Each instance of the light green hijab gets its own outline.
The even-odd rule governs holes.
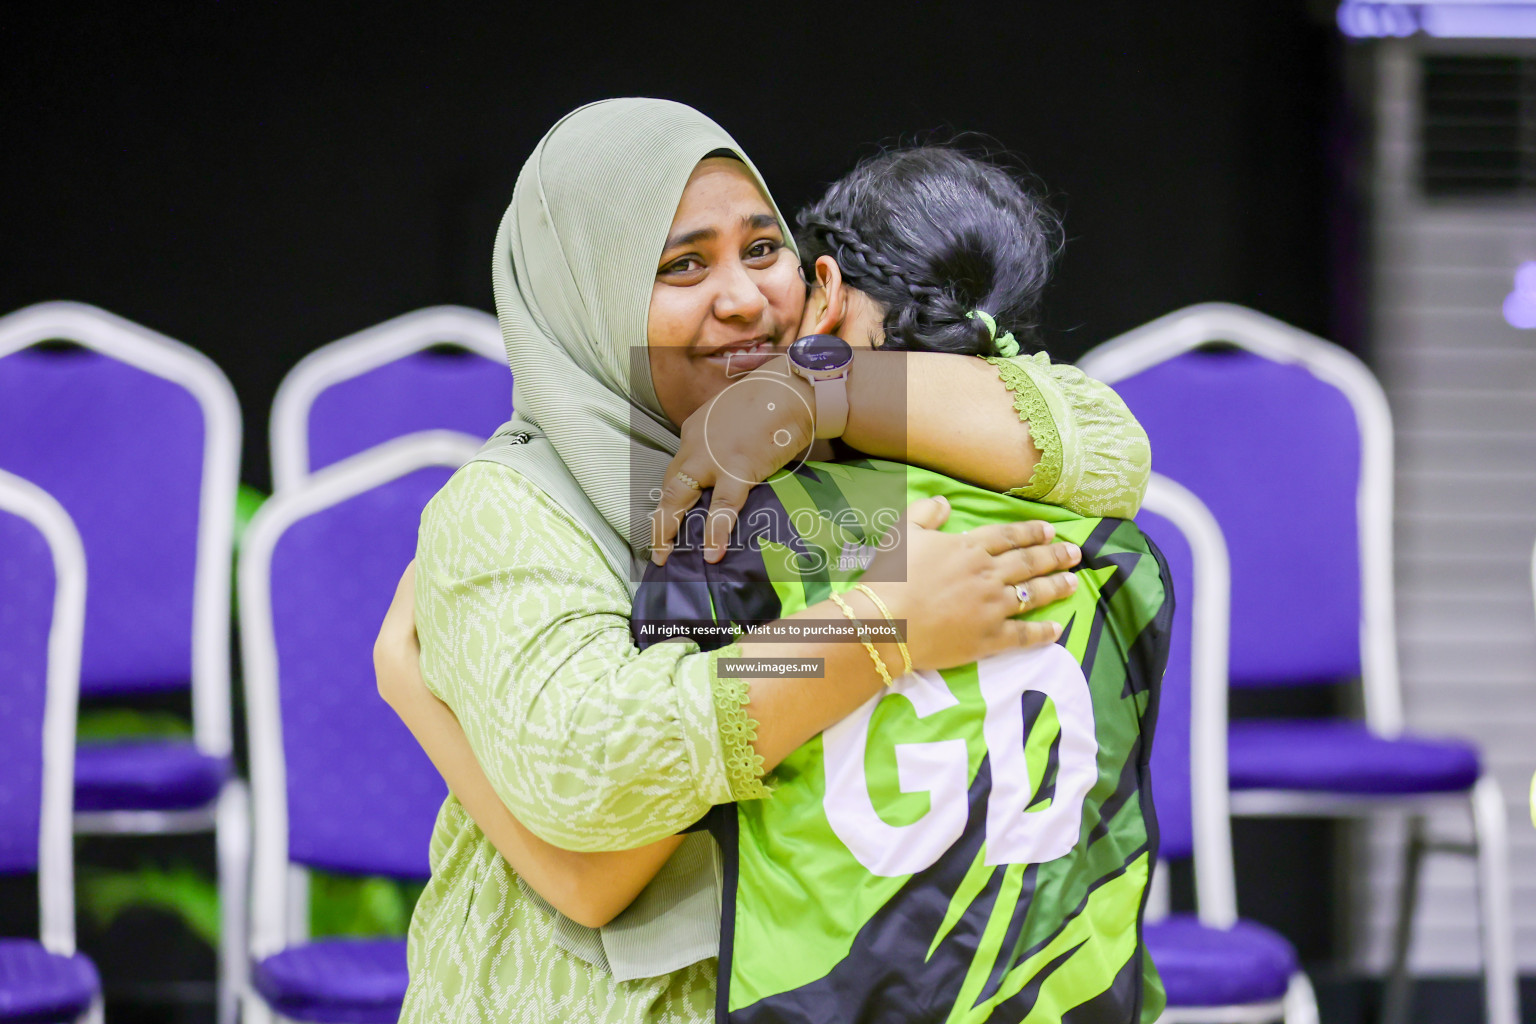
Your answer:
[[[718,150],[737,155],[770,204],[791,247],[792,235],[753,165],[730,136],[713,121],[686,105],[658,99],[622,98],[585,105],[565,116],[542,138],[518,176],[511,203],[501,223],[493,257],[493,281],[497,311],[514,379],[514,416],[484,445],[477,458],[510,466],[546,492],[595,538],[615,570],[634,587],[649,551],[652,496],[680,442],[656,399],[646,353],[648,309],[658,260],[689,176],[700,161]]]
[[[738,156],[774,210],[789,246],[793,238],[757,171],[732,138],[714,122],[686,105],[657,99],[627,98],[596,102],[567,114],[543,137],[521,171],[496,239],[492,270],[497,311],[514,379],[514,417],[490,438],[476,457],[511,467],[540,488],[592,535],[619,576],[635,588],[649,551],[652,497],[681,441],[656,400],[647,352],[647,317],[657,264],[687,181],[699,161],[720,150]],[[603,929],[588,929],[560,915],[524,884],[523,890],[554,916],[556,942],[621,981],[664,974],[718,953],[721,866],[718,848],[706,833],[692,833],[630,907]]]

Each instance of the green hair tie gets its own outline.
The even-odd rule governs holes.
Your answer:
[[[995,354],[1005,358],[1012,357],[1018,354],[1020,347],[1017,341],[1009,331],[999,336],[997,332],[997,325],[995,319],[988,313],[979,309],[967,313],[967,319],[981,319],[988,329],[989,335],[993,343]]]

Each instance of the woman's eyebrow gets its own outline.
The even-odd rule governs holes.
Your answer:
[[[700,242],[709,241],[717,237],[718,233],[715,228],[708,227],[682,233],[668,238],[664,246],[663,251],[690,246]],[[742,226],[749,231],[755,231],[778,227],[778,220],[770,213],[759,213],[743,216]]]
[[[714,239],[718,233],[714,228],[701,228],[668,238],[664,246],[664,252],[677,248],[689,246],[700,242]]]

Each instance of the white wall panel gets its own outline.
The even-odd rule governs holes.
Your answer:
[[[1536,617],[1530,579],[1531,549],[1536,540],[1536,331],[1515,329],[1505,322],[1500,308],[1520,262],[1536,259],[1536,203],[1512,201],[1426,201],[1417,190],[1416,67],[1421,41],[1392,41],[1378,46],[1372,322],[1373,363],[1387,389],[1396,424],[1396,570],[1401,674],[1411,730],[1461,736],[1481,744],[1485,766],[1502,785],[1509,805],[1517,952],[1522,971],[1536,971],[1536,839],[1525,800],[1536,764]],[[1470,860],[1440,856],[1428,861],[1412,963],[1416,971],[1444,974],[1476,971],[1480,962],[1475,879]],[[1358,966],[1378,971],[1386,964],[1399,874],[1401,821],[1386,816],[1362,831],[1352,845],[1349,927]],[[1470,821],[1463,809],[1434,814],[1431,827],[1449,837],[1469,837]]]

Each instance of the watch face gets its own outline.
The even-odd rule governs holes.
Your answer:
[[[804,337],[794,342],[789,351],[789,357],[795,364],[812,371],[839,369],[852,360],[852,349],[848,343],[835,335],[818,334]]]

